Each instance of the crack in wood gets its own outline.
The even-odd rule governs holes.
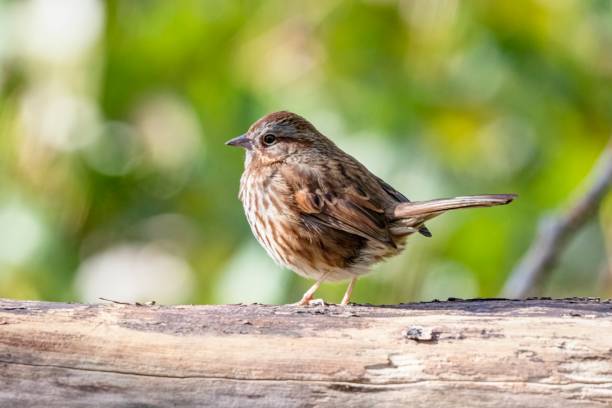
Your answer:
[[[143,377],[149,377],[173,380],[189,380],[194,379],[245,382],[259,382],[280,383],[289,382],[301,384],[322,384],[327,386],[332,385],[336,386],[338,391],[343,388],[348,391],[353,387],[365,387],[381,389],[396,388],[403,386],[410,386],[427,383],[462,384],[487,385],[524,384],[535,384],[553,388],[569,388],[578,386],[595,385],[612,386],[612,381],[600,382],[578,382],[578,381],[559,383],[549,383],[537,381],[528,381],[528,382],[516,380],[498,381],[474,380],[465,380],[457,379],[449,380],[431,379],[411,381],[392,382],[381,384],[375,384],[358,381],[301,380],[303,379],[285,378],[266,379],[227,377],[219,376],[187,375],[183,376],[173,375],[166,375],[109,370],[93,369],[88,368],[43,364],[34,364],[17,362],[4,360],[0,360],[0,364],[4,364],[34,367],[48,368],[75,371]]]

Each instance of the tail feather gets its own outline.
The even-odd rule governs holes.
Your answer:
[[[395,219],[417,218],[425,220],[433,217],[445,211],[463,208],[476,207],[485,207],[508,204],[516,198],[516,194],[493,194],[489,195],[483,195],[459,197],[430,200],[426,201],[406,202],[398,204],[394,211]]]

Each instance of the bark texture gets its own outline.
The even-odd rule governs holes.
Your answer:
[[[0,407],[64,407],[83,406],[160,407],[172,406],[249,407],[289,406],[304,407],[438,407],[612,407],[612,302],[595,299],[534,299],[525,301],[493,300],[448,301],[384,306],[317,306],[305,307],[253,305],[186,306],[88,305],[0,300]]]

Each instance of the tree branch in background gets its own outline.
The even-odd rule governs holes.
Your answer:
[[[589,176],[590,184],[585,193],[566,213],[560,216],[545,217],[540,223],[538,234],[525,255],[513,271],[503,290],[503,297],[518,298],[540,294],[556,263],[570,240],[580,228],[584,226],[589,219],[595,215],[612,182],[612,140],[602,154]]]

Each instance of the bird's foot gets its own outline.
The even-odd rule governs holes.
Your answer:
[[[346,306],[350,304],[350,299],[348,298],[343,298],[340,304],[342,306]]]
[[[299,301],[293,304],[295,306],[325,306],[326,304],[324,300],[320,298],[315,299],[309,298],[304,297]]]
[[[349,304],[351,295],[355,284],[357,280],[356,276],[352,278],[349,284],[340,304],[342,306],[346,306]]]

